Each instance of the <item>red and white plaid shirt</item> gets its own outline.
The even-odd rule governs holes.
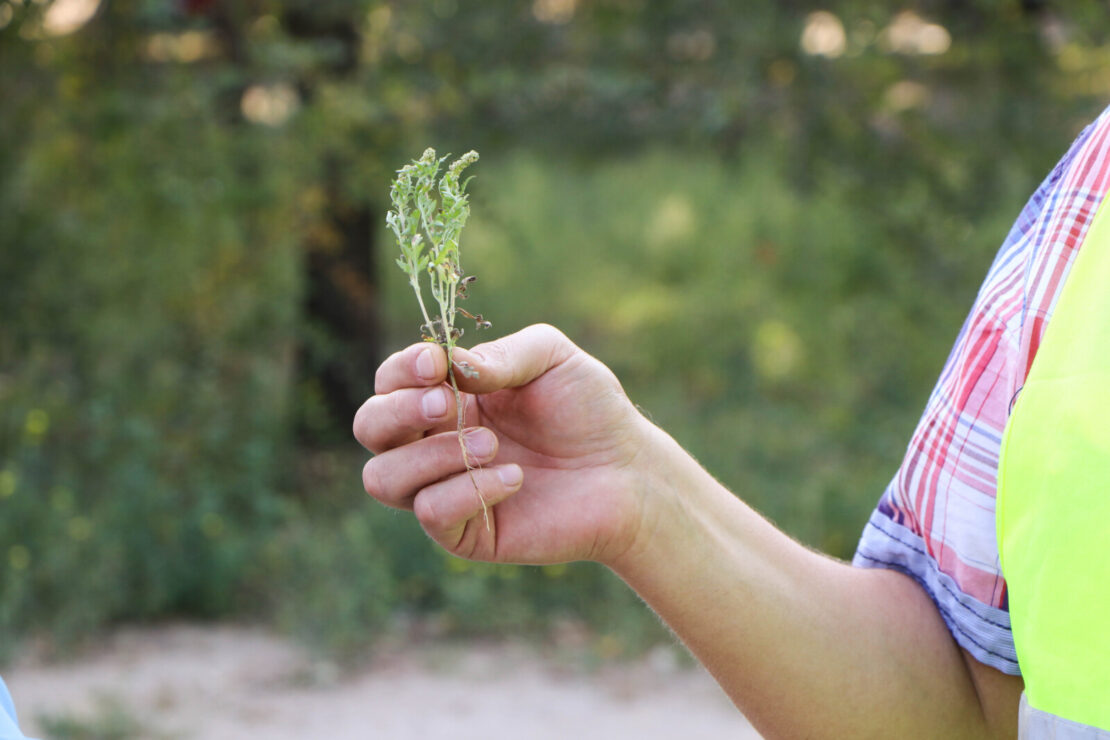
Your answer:
[[[865,527],[854,561],[856,566],[893,568],[915,578],[931,596],[958,644],[984,663],[1009,674],[1020,674],[1010,629],[1006,584],[1000,571],[995,522],[996,480],[1003,432],[1015,400],[1024,383],[1064,283],[1096,211],[1110,188],[1110,108],[1085,129],[1026,205],[998,253],[938,381],[900,467]]]

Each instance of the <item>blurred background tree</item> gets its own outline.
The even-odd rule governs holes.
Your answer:
[[[481,150],[465,250],[478,282],[471,302],[505,333],[538,320],[555,323],[617,371],[634,400],[729,486],[803,540],[845,557],[890,475],[990,259],[1029,192],[1110,95],[1110,45],[1105,2],[727,2],[674,0],[521,0],[482,4],[451,0],[0,0],[0,426],[0,651],[33,632],[63,647],[117,621],[173,616],[260,615],[335,652],[347,652],[416,614],[455,630],[543,629],[553,618],[587,620],[613,655],[662,635],[653,618],[612,578],[590,566],[533,569],[480,567],[440,555],[408,519],[367,503],[357,482],[361,457],[348,428],[383,355],[418,338],[418,330],[382,224],[391,173],[430,144],[443,151]]]

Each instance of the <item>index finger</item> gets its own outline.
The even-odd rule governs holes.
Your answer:
[[[428,342],[412,345],[389,356],[379,367],[375,376],[375,393],[380,395],[389,393],[402,388],[434,386],[445,381],[447,372],[447,361],[445,351],[436,344]]]

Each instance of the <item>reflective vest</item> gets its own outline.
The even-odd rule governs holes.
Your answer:
[[[1007,584],[1012,631],[1025,686],[1022,708],[1022,738],[1110,738],[1110,207],[1107,198],[1099,207],[1069,275],[1005,430],[999,469],[996,517],[1001,568]]]

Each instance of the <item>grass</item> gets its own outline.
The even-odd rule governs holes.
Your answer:
[[[125,705],[116,697],[105,695],[100,697],[96,707],[90,714],[80,715],[69,713],[56,713],[42,714],[37,717],[38,724],[42,729],[44,740],[134,740],[138,738],[155,738],[160,736],[135,717]]]

